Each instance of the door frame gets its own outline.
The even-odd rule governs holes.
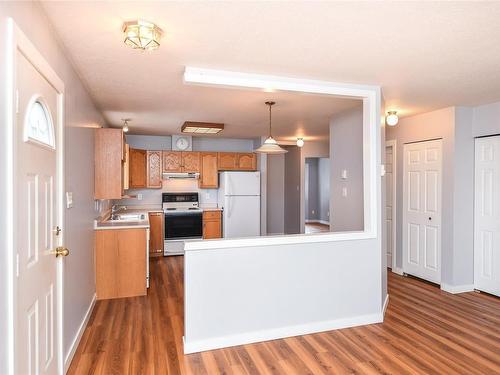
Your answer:
[[[15,145],[16,140],[17,91],[16,71],[17,67],[17,52],[22,53],[45,79],[53,86],[57,93],[57,117],[54,122],[56,141],[56,162],[57,184],[56,209],[62,228],[64,228],[64,208],[63,204],[64,184],[64,83],[41,54],[16,24],[12,18],[8,18],[6,26],[7,36],[7,42],[5,46],[6,66],[6,80],[4,88],[6,115],[6,141],[5,139],[7,160],[6,181],[6,227],[7,259],[7,301],[8,314],[7,318],[8,330],[7,340],[8,352],[8,374],[14,374],[16,365],[15,340],[18,322],[17,303],[18,284],[16,272],[17,266],[15,210],[18,198],[15,188],[17,177],[16,166],[18,157]],[[57,343],[56,352],[58,373],[62,374],[64,370],[63,343],[63,274],[64,270],[62,257],[57,260],[56,271],[56,300],[57,318],[56,327]],[[61,246],[64,240],[64,229],[55,241],[55,246]]]
[[[439,141],[441,146],[441,160],[440,183],[441,189],[439,198],[440,200],[440,219],[439,223],[440,227],[439,250],[438,258],[439,264],[439,285],[442,285],[442,237],[443,195],[442,187],[443,179],[443,138],[432,138],[428,139],[409,142],[403,144],[403,181],[402,200],[403,204],[402,221],[402,267],[403,273],[407,274],[407,269],[405,269],[405,254],[406,250],[405,243],[406,236],[405,235],[405,224],[408,220],[407,215],[407,192],[408,188],[406,179],[407,175],[406,156],[405,147],[412,144]]]
[[[397,263],[396,261],[397,253],[396,249],[397,245],[397,230],[398,226],[397,215],[397,156],[397,139],[386,141],[386,147],[392,147],[393,161],[392,165],[393,165],[392,175],[393,175],[392,213],[393,230],[391,242],[392,240],[392,263],[391,268],[392,272],[399,273],[397,270]],[[390,239],[386,239],[387,241]]]

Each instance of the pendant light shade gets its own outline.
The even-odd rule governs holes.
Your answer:
[[[269,108],[269,137],[265,140],[264,144],[254,151],[258,153],[271,154],[280,154],[287,153],[288,151],[279,146],[276,141],[272,136],[272,123],[271,108],[276,103],[272,101],[264,102]]]

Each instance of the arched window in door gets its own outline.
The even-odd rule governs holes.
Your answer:
[[[25,140],[34,142],[51,148],[55,148],[54,126],[53,125],[52,118],[49,111],[41,98],[32,101],[27,111],[27,116],[25,126]]]

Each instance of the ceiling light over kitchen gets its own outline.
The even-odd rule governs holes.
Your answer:
[[[303,138],[297,138],[296,144],[298,147],[302,147],[304,146],[304,142]]]
[[[132,120],[130,119],[126,118],[128,119],[122,119],[123,123],[124,121],[123,127],[122,129],[125,133],[129,131],[129,129],[128,122]]]
[[[280,154],[288,152],[288,151],[279,146],[276,141],[272,136],[272,123],[271,108],[276,103],[272,101],[268,101],[264,103],[269,106],[269,135],[262,146],[254,151],[258,153],[275,154]]]
[[[135,49],[150,50],[157,49],[160,45],[160,41],[163,31],[159,27],[152,23],[141,20],[137,20],[135,21],[125,22],[123,26],[123,30],[125,38],[123,43]]]
[[[186,121],[181,128],[181,132],[185,133],[206,134],[217,134],[224,129],[224,123],[214,123],[198,122]]]
[[[388,111],[388,113],[386,117],[386,124],[390,126],[393,126],[397,125],[399,119],[397,115],[397,111]]]

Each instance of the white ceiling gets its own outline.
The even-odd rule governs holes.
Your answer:
[[[477,105],[500,100],[500,2],[175,2],[46,2],[43,6],[96,103],[111,124],[119,126],[122,117],[132,117],[132,131],[143,134],[166,134],[178,132],[184,120],[223,122],[228,125],[222,136],[250,137],[267,134],[267,109],[263,103],[266,99],[275,99],[278,103],[272,115],[278,137],[289,138],[301,135],[313,138],[323,137],[327,132],[328,117],[354,105],[353,101],[285,93],[264,93],[183,85],[182,76],[185,66],[291,76],[345,82],[381,85],[387,108],[396,108],[404,116],[453,105]],[[131,50],[122,43],[121,23],[139,17],[157,23],[166,32],[159,50],[147,53]]]

